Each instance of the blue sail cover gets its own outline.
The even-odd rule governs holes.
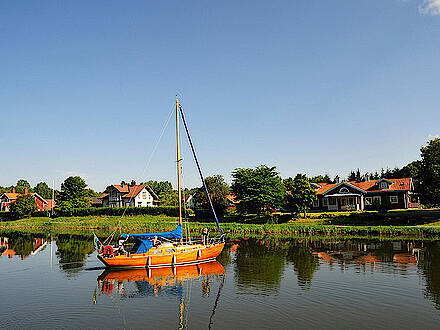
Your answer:
[[[179,224],[177,228],[174,230],[170,232],[153,233],[135,234],[125,234],[121,235],[122,238],[126,238],[128,236],[138,238],[141,242],[141,244],[138,249],[136,253],[146,253],[153,245],[152,239],[154,239],[154,237],[160,238],[177,239],[181,239],[183,236],[182,226]]]

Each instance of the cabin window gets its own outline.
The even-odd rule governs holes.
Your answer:
[[[313,207],[319,207],[319,200],[317,199],[316,198],[313,202]]]
[[[174,249],[170,248],[171,249],[167,249],[166,248],[165,253],[173,253],[176,251]]]
[[[398,202],[398,196],[394,195],[396,196],[390,196],[390,202],[393,204],[397,204]]]
[[[162,254],[163,252],[163,250],[161,249],[158,250],[158,249],[155,250],[154,251],[153,249],[152,254]]]
[[[381,182],[380,185],[380,189],[388,189],[388,183],[386,182]]]
[[[376,203],[381,204],[381,196],[374,196],[373,199],[373,203]]]
[[[365,205],[372,205],[372,197],[366,197],[365,200]]]
[[[328,199],[327,198],[323,198],[322,203],[323,201],[323,206],[327,206],[328,204]]]
[[[147,193],[144,191],[142,195],[142,198],[145,199],[147,198]]]
[[[339,192],[345,194],[345,193],[349,193],[349,192],[348,188],[344,187],[340,189]]]

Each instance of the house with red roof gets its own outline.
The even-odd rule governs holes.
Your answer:
[[[5,193],[0,196],[0,211],[9,211],[11,203],[15,202],[18,197],[22,195],[28,195],[28,194],[32,195],[35,199],[36,206],[38,211],[48,210],[52,209],[55,205],[55,201],[51,199],[44,199],[43,197],[36,193],[30,193],[27,188],[25,188],[24,193],[25,194],[16,193],[14,188],[12,193]]]
[[[418,198],[414,193],[414,186],[412,178],[387,179],[383,178],[378,180],[367,180],[362,182],[354,181],[345,181],[338,183],[314,183],[310,184],[316,189],[317,198],[313,204],[312,210],[321,211],[354,211],[373,210],[377,204],[382,204],[388,201],[390,209],[399,209],[418,208],[420,205]]]
[[[157,206],[160,202],[157,196],[151,188],[147,184],[136,185],[136,182],[132,181],[130,185],[122,181],[120,185],[111,185],[107,187],[103,194],[98,198],[102,200],[102,207],[136,207]]]

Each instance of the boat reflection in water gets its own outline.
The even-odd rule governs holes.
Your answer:
[[[119,270],[107,269],[98,277],[99,293],[107,295],[117,294],[123,299],[128,299],[145,296],[157,296],[166,295],[177,296],[179,303],[179,329],[183,329],[187,327],[187,315],[188,307],[186,302],[189,301],[188,290],[183,289],[185,283],[191,285],[195,282],[200,283],[202,295],[208,296],[211,289],[211,280],[217,280],[221,281],[210,319],[210,326],[212,321],[224,282],[225,268],[217,261],[210,261],[212,262],[171,267],[134,269]],[[94,299],[95,305],[97,300],[95,292]]]

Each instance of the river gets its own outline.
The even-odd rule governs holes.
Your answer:
[[[105,270],[97,259],[91,236],[59,234],[55,235],[14,233],[0,234],[0,329],[24,328],[45,329],[53,328],[124,329],[308,329],[312,328],[365,329],[389,328],[412,329],[417,328],[432,329],[440,327],[440,241],[323,238],[305,237],[261,237],[230,239],[216,262],[175,268],[110,272]]]

